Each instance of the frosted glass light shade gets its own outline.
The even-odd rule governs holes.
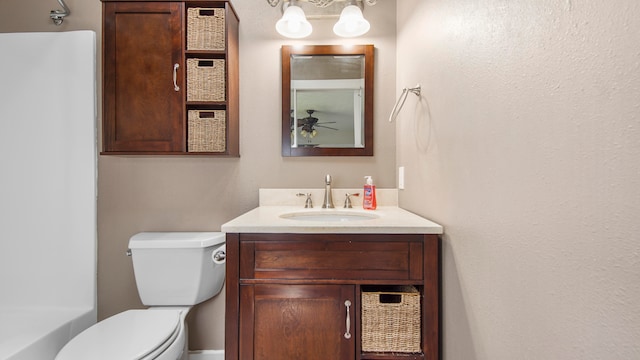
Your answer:
[[[360,36],[368,32],[370,28],[370,24],[363,16],[361,9],[355,5],[349,5],[343,9],[338,22],[334,26],[333,30],[336,35],[343,37],[353,37]]]
[[[289,5],[286,9],[281,19],[276,24],[276,31],[285,37],[298,39],[306,37],[312,33],[312,26],[306,18],[304,11],[300,7],[293,5]]]

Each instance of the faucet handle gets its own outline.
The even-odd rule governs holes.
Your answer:
[[[344,208],[352,208],[352,206],[350,196],[359,196],[359,193],[349,194],[351,193],[346,193],[345,196]]]
[[[306,208],[313,208],[313,206],[311,198],[311,193],[298,193],[295,195],[299,197],[304,196],[306,196],[305,207]]]

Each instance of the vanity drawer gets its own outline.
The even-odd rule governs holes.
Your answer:
[[[245,279],[325,279],[378,280],[392,279],[399,280],[421,280],[423,276],[423,236],[410,234],[240,234],[240,278]]]

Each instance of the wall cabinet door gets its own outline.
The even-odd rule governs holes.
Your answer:
[[[228,0],[193,0],[183,1],[161,0],[103,0],[103,154],[132,155],[182,155],[239,156],[239,19]]]
[[[317,360],[351,360],[355,358],[354,311],[355,287],[351,285],[311,285],[257,284],[241,286],[240,327],[240,359],[249,360],[289,360],[294,359]]]
[[[106,152],[135,152],[139,151],[160,152],[183,151],[183,105],[184,77],[180,76],[182,69],[175,66],[184,63],[182,59],[183,39],[182,23],[183,3],[177,2],[105,2],[103,18],[104,60],[104,84],[103,147]]]

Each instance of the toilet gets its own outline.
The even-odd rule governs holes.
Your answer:
[[[129,252],[132,258],[137,288],[142,302],[149,309],[131,310],[125,311],[97,323],[79,334],[63,347],[56,357],[55,360],[152,360],[186,360],[188,356],[188,343],[185,319],[192,306],[212,298],[221,291],[225,277],[225,234],[220,232],[143,232],[132,236],[129,242]]]

